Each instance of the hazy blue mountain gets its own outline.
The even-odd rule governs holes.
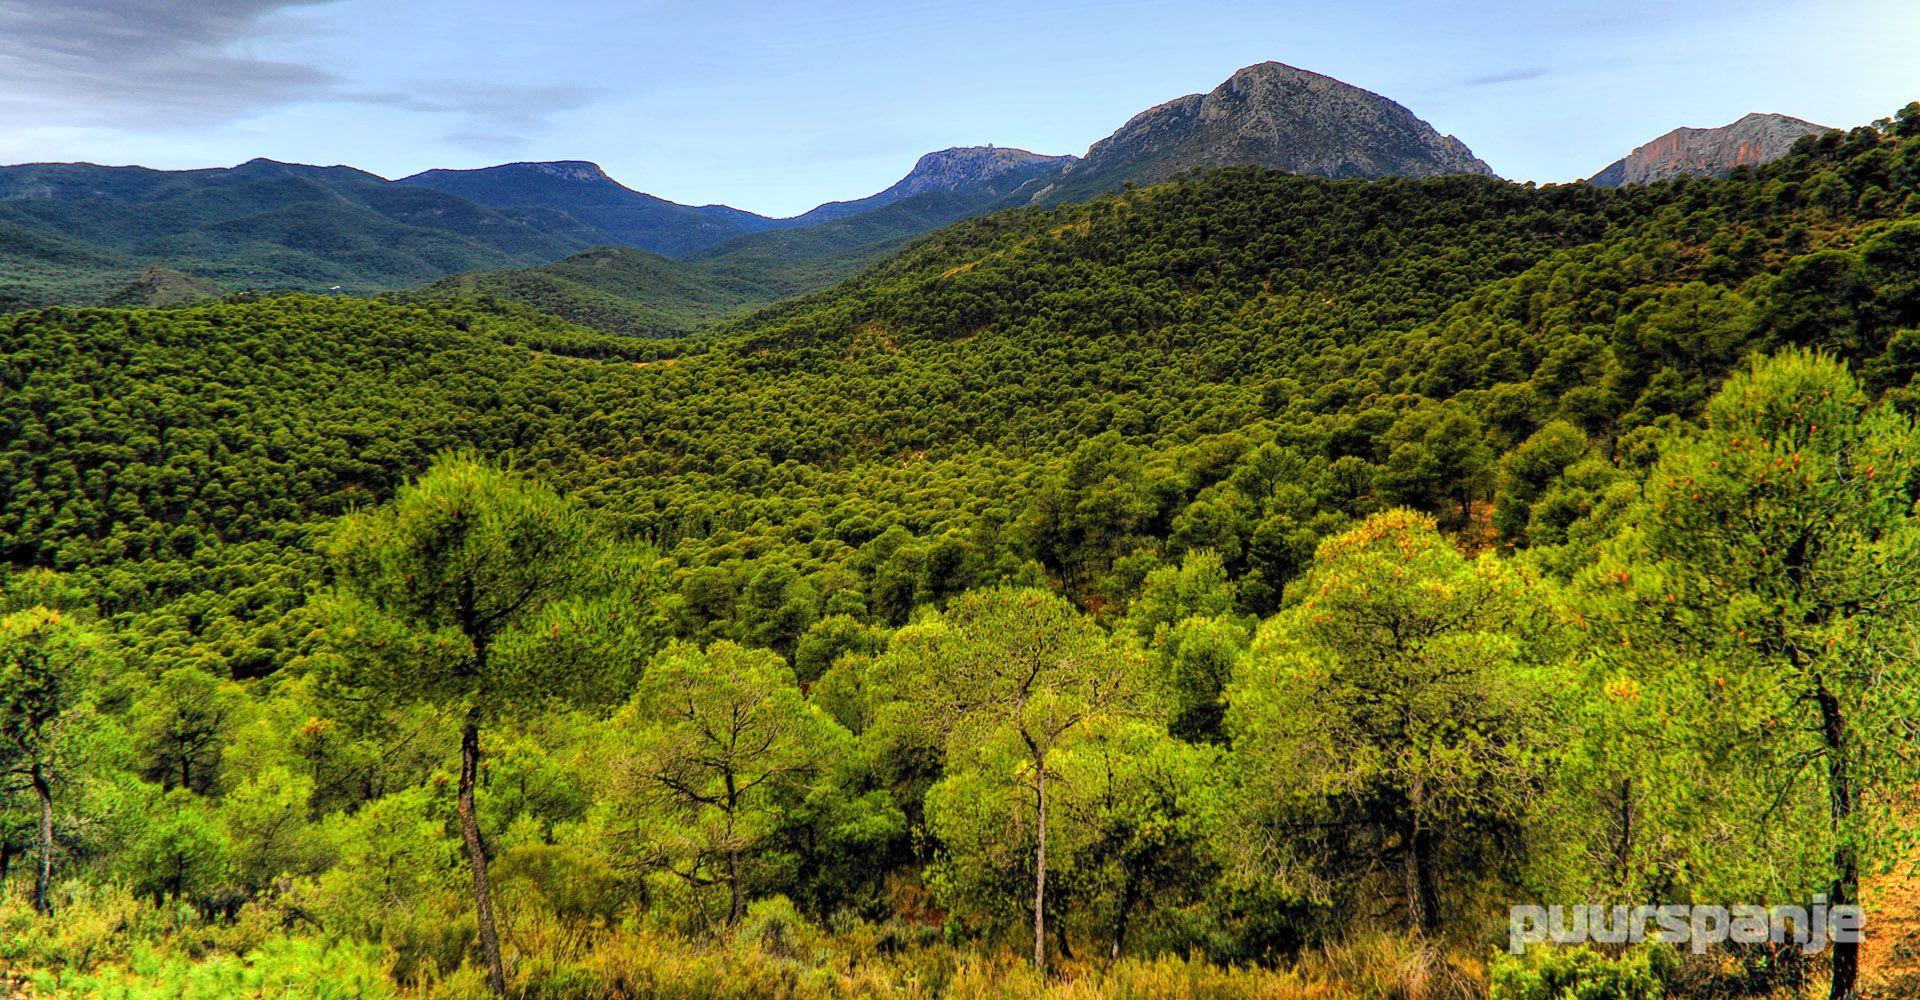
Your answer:
[[[631,246],[669,255],[684,254],[735,236],[792,224],[725,206],[687,206],[635,191],[613,180],[597,164],[581,161],[515,163],[470,170],[431,170],[398,180],[396,185],[441,191],[490,208],[528,213],[547,228],[589,245]]]
[[[365,171],[254,160],[232,168],[180,171],[81,164],[38,164],[0,168],[0,231],[14,234],[0,242],[0,254],[15,301],[97,301],[90,271],[116,271],[108,285],[117,291],[152,264],[234,288],[372,291],[414,284],[464,270],[548,262],[592,244],[524,212],[492,209],[444,192],[395,184]]]

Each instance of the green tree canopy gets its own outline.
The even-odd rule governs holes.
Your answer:
[[[1297,604],[1265,623],[1232,682],[1227,716],[1242,800],[1236,850],[1248,872],[1301,880],[1318,893],[1353,884],[1381,858],[1392,859],[1400,874],[1398,890],[1409,926],[1430,933],[1445,925],[1446,902],[1471,886],[1444,887],[1450,872],[1487,871],[1515,838],[1541,785],[1544,713],[1535,670],[1554,656],[1552,617],[1545,588],[1527,574],[1490,556],[1470,561],[1438,533],[1431,517],[1394,509],[1323,543]]]
[[[725,640],[703,650],[687,644],[672,645],[653,658],[634,698],[612,718],[607,754],[608,823],[622,839],[639,846],[639,856],[619,859],[622,863],[644,865],[655,858],[688,886],[723,885],[727,893],[726,923],[736,923],[745,913],[756,865],[761,867],[785,811],[795,810],[815,785],[831,775],[852,748],[851,736],[821,708],[803,699],[790,668],[770,650],[748,650]]]
[[[329,636],[341,650],[344,677],[392,702],[427,700],[461,706],[463,717],[457,811],[474,883],[473,894],[490,987],[503,994],[505,982],[487,869],[487,854],[474,807],[482,723],[517,701],[572,689],[572,682],[535,657],[496,658],[496,642],[535,621],[576,585],[592,531],[587,513],[577,504],[465,453],[444,457],[382,507],[342,519],[327,541],[337,585],[326,606]]]
[[[1750,829],[1779,832],[1752,846],[1747,892],[1801,901],[1823,891],[1834,904],[1858,902],[1861,864],[1900,856],[1917,832],[1902,799],[1920,773],[1901,736],[1920,725],[1920,667],[1913,607],[1920,606],[1920,436],[1911,417],[1872,402],[1842,364],[1823,355],[1793,352],[1757,361],[1734,376],[1708,406],[1704,429],[1669,438],[1610,559],[1588,576],[1592,586],[1625,604],[1615,657],[1669,709],[1687,719],[1680,730],[1645,734],[1644,739],[1681,738],[1739,778],[1720,803]],[[1857,973],[1857,942],[1834,947],[1833,997],[1849,996]]]

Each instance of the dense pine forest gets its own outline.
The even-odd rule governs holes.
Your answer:
[[[590,328],[595,302],[520,304],[493,295],[247,298],[168,309],[36,309],[0,319],[0,995],[392,997],[1668,997],[1913,996],[1920,678],[1920,103],[1877,125],[1803,140],[1786,159],[1721,180],[1535,187],[1479,177],[1338,182],[1235,167],[1054,209],[1024,208],[951,225],[837,286],[684,339],[636,339]],[[1569,946],[1506,954],[1508,906],[1521,902],[1843,904],[1866,899],[1865,948]]]

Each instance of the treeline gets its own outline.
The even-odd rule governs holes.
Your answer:
[[[1787,160],[1722,182],[1538,189],[1475,179],[1330,183],[1236,169],[1051,212],[1018,212],[954,226],[837,290],[763,314],[710,343],[628,342],[492,303],[415,305],[294,297],[166,311],[45,310],[0,320],[0,554],[9,566],[0,668],[0,882],[13,892],[0,959],[76,992],[228,974],[217,955],[251,955],[242,978],[318,969],[356,989],[650,995],[696,980],[801,995],[1042,989],[982,955],[1133,981],[1255,975],[1267,990],[1370,989],[1336,949],[1386,930],[1418,951],[1422,977],[1472,990],[1480,953],[1515,900],[1841,902],[1911,845],[1920,477],[1912,419],[1920,327],[1920,105],[1882,126],[1805,141]],[[1502,961],[1492,979],[1511,996],[1551,996],[1559,981],[1702,995],[1853,979],[1846,947],[1818,965],[1767,950],[1704,965],[1650,952]],[[750,950],[727,974],[699,964],[718,934]]]

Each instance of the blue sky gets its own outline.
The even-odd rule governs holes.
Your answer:
[[[1213,87],[1240,66],[1273,58],[1385,94],[1466,143],[1505,177],[1551,181],[1587,176],[1630,148],[1678,125],[1721,125],[1751,110],[1787,113],[1837,127],[1863,123],[1920,96],[1920,4],[1910,0],[1752,0],[1748,2],[1401,2],[1394,0],[1145,3],[1132,0],[846,0],[834,3],[641,0],[0,0],[0,162],[84,160],[175,168],[230,164],[254,157],[360,166],[384,175],[530,159],[593,159],[628,186],[684,202],[722,202],[770,214],[794,214],[822,201],[861,196],[891,184],[926,150],[989,143],[1076,154],[1149,105]]]

